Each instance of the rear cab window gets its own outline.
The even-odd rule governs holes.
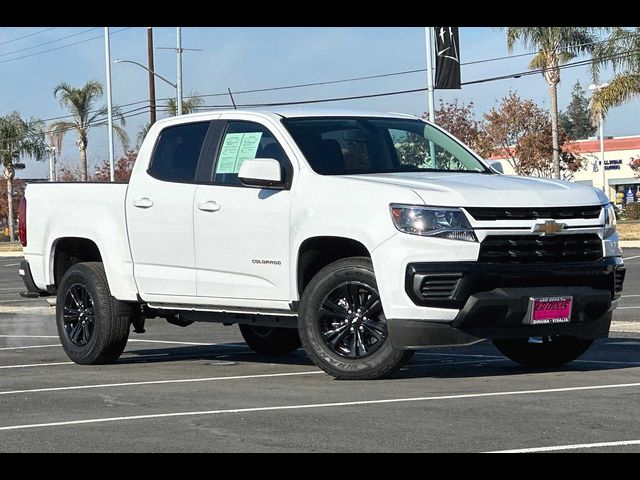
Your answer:
[[[190,183],[194,181],[201,151],[211,122],[188,123],[168,127],[162,130],[157,141],[148,170],[149,175],[157,179],[172,182]]]

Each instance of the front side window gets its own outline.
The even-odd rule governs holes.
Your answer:
[[[200,122],[177,125],[165,128],[160,134],[150,163],[149,172],[154,178],[172,182],[190,182],[194,181],[201,149],[209,127],[209,122]]]
[[[345,117],[287,118],[283,122],[313,168],[318,173],[330,175],[406,172],[463,172],[490,173],[489,169],[482,164],[472,153],[451,137],[440,130],[420,120],[391,118]]]
[[[268,158],[278,160],[282,166],[287,161],[285,152],[273,135],[266,127],[252,122],[236,121],[229,121],[219,149],[212,182],[229,185],[240,185],[241,183],[238,178],[238,173],[243,162],[248,159],[261,158]]]

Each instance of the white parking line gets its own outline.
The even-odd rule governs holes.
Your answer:
[[[58,336],[56,335],[12,335],[2,334],[4,335],[0,335],[0,338],[58,338]]]
[[[58,347],[62,345],[58,343],[58,344],[39,345],[31,346],[22,346],[8,347],[4,347],[0,348],[0,351],[10,350],[29,349],[37,348],[54,347]]]
[[[0,265],[2,267],[9,267],[18,266],[21,264],[17,263],[14,263],[10,264],[6,264]]]
[[[512,396],[594,390],[640,387],[640,383],[593,385],[589,386],[556,388],[552,389],[526,390],[499,392],[491,392],[423,397],[417,397],[371,400],[325,403],[271,406],[234,409],[225,409],[202,411],[176,412],[155,414],[98,418],[68,421],[32,424],[14,425],[0,427],[0,431],[8,431],[63,426],[104,423],[110,422],[143,420],[174,417],[203,416],[209,415],[298,410],[385,404],[433,401],[442,400]]]
[[[617,307],[617,310],[628,309],[640,309],[640,306],[627,306],[623,307]]]
[[[621,298],[638,297],[640,297],[640,294],[632,294],[628,295],[622,295]]]
[[[638,258],[640,258],[640,255],[635,255],[637,256],[628,257],[624,258],[623,256],[623,260],[630,260]]]
[[[77,390],[103,388],[154,385],[168,384],[187,383],[208,382],[226,380],[233,380],[280,377],[317,374],[325,372],[319,370],[298,372],[291,372],[268,374],[245,375],[212,377],[183,379],[168,380],[133,382],[104,384],[86,385],[44,388],[6,391],[0,391],[0,395],[4,395],[32,393]]]
[[[26,368],[33,367],[54,366],[65,365],[72,365],[75,363],[73,362],[54,362],[52,363],[48,363],[30,364],[16,365],[0,366],[0,370],[1,369]]]
[[[172,341],[159,340],[145,339],[128,339],[128,342],[156,343],[163,344],[191,345],[200,346],[211,346],[228,345],[232,346],[245,345],[243,342],[225,343],[208,343],[194,342]],[[58,335],[0,335],[0,338],[58,338]]]
[[[619,446],[640,445],[640,440],[630,440],[628,441],[600,442],[596,443],[567,445],[554,446],[530,448],[516,449],[487,452],[485,453],[530,453],[547,452],[582,449]]]

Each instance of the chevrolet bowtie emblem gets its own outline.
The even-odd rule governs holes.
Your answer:
[[[532,233],[538,233],[542,235],[552,235],[557,233],[561,231],[566,227],[566,223],[559,223],[554,220],[548,220],[543,223],[537,223],[531,228]]]

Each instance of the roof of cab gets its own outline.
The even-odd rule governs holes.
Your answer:
[[[325,117],[387,117],[413,119],[417,116],[401,113],[383,112],[370,110],[358,109],[349,109],[322,107],[296,106],[285,106],[283,107],[276,107],[268,109],[264,108],[255,108],[215,110],[165,118],[157,122],[160,123],[181,123],[196,120],[205,120],[217,118],[219,114],[240,113],[255,114],[268,117],[275,119],[282,118]]]

